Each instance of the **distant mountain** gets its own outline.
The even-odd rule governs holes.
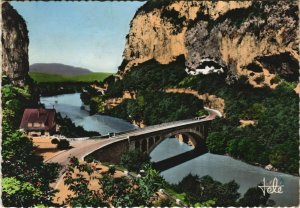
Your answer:
[[[83,68],[66,65],[58,63],[38,63],[30,65],[29,71],[32,72],[36,72],[49,74],[53,74],[65,76],[74,76],[87,74],[92,73],[90,70]]]

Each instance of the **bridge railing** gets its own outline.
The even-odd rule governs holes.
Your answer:
[[[110,133],[106,135],[100,136],[95,136],[88,138],[91,139],[104,139],[116,136],[124,135],[129,134],[133,132],[137,132],[142,131],[149,130],[157,128],[162,127],[173,125],[174,125],[186,122],[196,121],[203,118],[204,117],[198,117],[196,118],[191,118],[178,121],[168,122],[151,126],[145,127],[146,128],[141,128],[133,129],[125,131],[114,133]]]
[[[124,134],[133,132],[139,129],[131,129],[133,130],[129,130],[120,132],[114,133],[115,136]]]
[[[130,130],[119,132],[114,133],[114,132],[106,134],[107,135],[98,136],[94,136],[88,138],[90,139],[104,139],[109,138],[113,136],[116,136],[124,134],[133,132],[137,130],[138,129],[132,129]]]
[[[90,139],[90,137],[83,137],[81,138],[65,138],[66,140],[71,141],[84,141]]]

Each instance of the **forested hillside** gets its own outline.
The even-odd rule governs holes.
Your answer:
[[[212,153],[226,154],[253,164],[264,166],[270,164],[277,170],[298,175],[298,94],[299,90],[298,77],[298,66],[299,58],[297,54],[299,38],[296,32],[298,18],[297,14],[298,8],[294,1],[244,1],[240,2],[208,1],[191,2],[187,1],[165,1],[153,0],[148,2],[139,9],[132,21],[124,53],[124,59],[118,71],[118,76],[107,78],[100,86],[106,90],[103,96],[92,88],[82,96],[87,104],[91,104],[93,112],[99,112],[120,117],[138,124],[148,125],[188,118],[205,114],[202,107],[221,106],[224,117],[213,122],[211,131],[207,141],[207,146]],[[169,93],[176,90],[197,92],[200,96],[196,97],[189,93]],[[133,95],[124,97],[124,93],[129,93]],[[208,69],[212,70],[208,73],[202,73]],[[211,95],[216,99],[208,99]],[[219,66],[222,70],[215,70]]]

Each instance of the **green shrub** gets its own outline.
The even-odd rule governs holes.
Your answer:
[[[59,143],[57,144],[57,148],[63,150],[67,149],[71,146],[70,145],[69,141],[65,139],[63,139],[59,140]]]
[[[116,171],[116,167],[113,165],[109,165],[108,173],[111,175],[114,175]]]
[[[55,138],[51,140],[51,143],[54,144],[58,144],[59,142],[59,140]]]
[[[137,150],[133,151],[130,151],[126,153],[123,154],[121,158],[120,165],[122,165],[122,166],[130,171],[139,172],[139,170],[141,170],[143,166],[149,163],[150,163],[150,156],[147,154]]]

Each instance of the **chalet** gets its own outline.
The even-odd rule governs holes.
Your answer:
[[[22,120],[20,125],[20,129],[22,129],[26,132],[28,136],[42,136],[40,135],[50,136],[50,134],[56,131],[55,112],[56,114],[55,109],[46,109],[41,108],[37,109],[25,109],[23,115]]]

